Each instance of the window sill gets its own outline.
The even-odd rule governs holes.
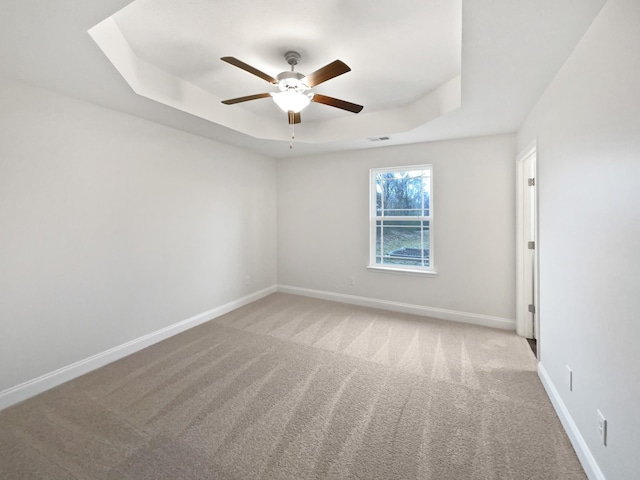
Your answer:
[[[398,274],[405,274],[422,276],[435,277],[439,274],[434,270],[426,270],[405,268],[401,268],[389,266],[373,265],[368,265],[367,268],[368,270]]]

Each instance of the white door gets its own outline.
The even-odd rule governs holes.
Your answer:
[[[524,298],[527,309],[527,321],[532,327],[532,337],[537,339],[536,304],[536,247],[535,243],[536,239],[536,201],[535,168],[535,155],[530,155],[525,159],[523,167],[524,172],[523,199],[523,210],[524,216],[523,220],[524,258],[524,273],[523,277],[524,283]]]
[[[516,304],[517,312],[517,334],[530,338],[538,338],[539,325],[537,312],[538,308],[537,283],[537,234],[536,230],[537,218],[536,151],[534,146],[524,151],[517,159],[517,274],[516,288],[517,292]]]

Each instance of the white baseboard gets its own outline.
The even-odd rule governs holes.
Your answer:
[[[168,338],[262,298],[277,291],[276,285],[270,287],[225,304],[163,328],[115,347],[15,386],[0,392],[0,410],[20,402],[75,378],[106,365]]]
[[[538,362],[538,375],[566,432],[582,466],[589,480],[607,480],[600,469],[577,426],[574,421],[542,363]]]
[[[284,285],[278,285],[277,292],[287,293],[345,303],[413,314],[440,319],[472,324],[494,328],[510,330],[515,330],[516,326],[515,320],[511,319],[451,310],[403,303],[324,291],[296,287]]]

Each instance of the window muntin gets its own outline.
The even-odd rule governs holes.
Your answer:
[[[370,266],[401,270],[415,270],[433,272],[432,221],[432,165],[420,165],[416,166],[371,169],[371,239]]]

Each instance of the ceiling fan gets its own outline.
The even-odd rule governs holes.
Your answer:
[[[272,97],[274,101],[288,116],[289,124],[293,125],[301,122],[300,112],[312,102],[320,103],[355,113],[359,113],[364,106],[335,98],[306,91],[326,81],[348,72],[352,69],[338,59],[306,76],[293,70],[299,62],[301,57],[299,53],[291,50],[285,54],[285,59],[291,67],[291,71],[284,71],[275,78],[233,57],[222,57],[221,60],[235,66],[261,78],[274,85],[278,86],[278,92],[256,94],[222,101],[222,103],[229,105],[263,98]]]

